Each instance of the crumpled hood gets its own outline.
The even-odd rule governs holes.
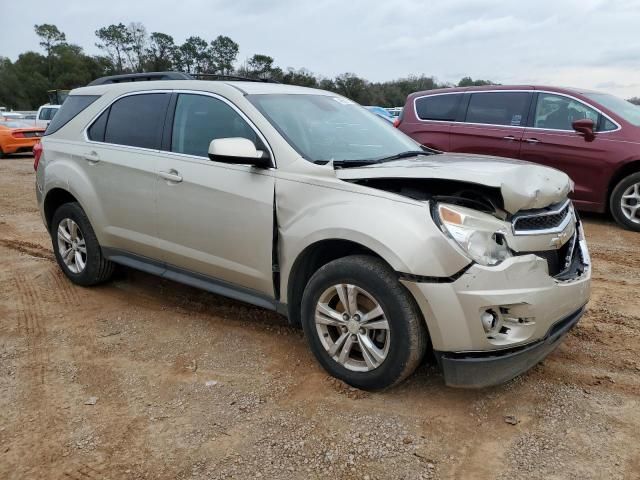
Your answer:
[[[461,181],[500,189],[506,211],[513,213],[523,210],[541,208],[564,200],[573,189],[573,183],[566,174],[558,170],[523,161],[482,155],[444,153],[430,156],[421,156],[362,167],[355,167],[336,170],[336,177],[345,180],[351,180],[375,178],[412,178],[437,179]]]

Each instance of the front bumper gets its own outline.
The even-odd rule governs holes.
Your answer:
[[[479,388],[501,384],[525,372],[537,364],[553,351],[561,342],[570,329],[576,325],[584,312],[584,306],[567,317],[554,324],[548,333],[543,339],[527,345],[510,349],[491,352],[471,353],[434,352],[439,365],[443,372],[446,385],[454,387]]]

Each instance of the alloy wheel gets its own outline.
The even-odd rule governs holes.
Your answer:
[[[69,218],[65,218],[58,224],[57,237],[59,254],[67,268],[74,274],[79,274],[85,269],[87,260],[87,251],[85,241],[81,231],[76,222]]]
[[[381,365],[387,357],[390,344],[390,333],[389,324],[382,308],[378,301],[369,293],[356,285],[348,284],[336,284],[325,290],[320,297],[317,303],[315,313],[315,326],[323,347],[333,359],[347,369],[352,371],[365,372],[373,370]]]
[[[621,209],[626,218],[635,223],[640,223],[640,183],[635,183],[627,188],[622,195],[621,200]]]

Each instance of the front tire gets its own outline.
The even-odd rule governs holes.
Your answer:
[[[302,325],[309,345],[317,360],[330,374],[354,387],[366,390],[381,390],[397,384],[412,374],[423,358],[429,342],[424,321],[413,297],[400,283],[394,271],[380,259],[365,255],[354,255],[335,260],[321,267],[311,278],[304,291],[302,303]]]
[[[65,274],[73,283],[83,286],[90,286],[105,282],[111,277],[114,269],[113,263],[103,257],[101,248],[87,216],[78,203],[74,202],[64,204],[55,211],[51,225],[51,233],[53,248],[57,262]]]
[[[610,203],[610,208],[612,215],[617,222],[624,227],[632,231],[640,232],[640,171],[626,177],[618,183],[611,194]]]

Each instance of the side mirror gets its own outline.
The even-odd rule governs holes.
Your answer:
[[[271,159],[266,151],[258,151],[254,143],[246,138],[234,137],[232,138],[225,138],[215,139],[210,142],[208,153],[209,158],[213,161],[234,164],[251,165],[260,168],[267,168],[271,167]]]
[[[593,120],[589,119],[581,119],[573,122],[572,125],[573,129],[584,136],[586,141],[592,141],[595,137],[594,128],[594,124]]]

